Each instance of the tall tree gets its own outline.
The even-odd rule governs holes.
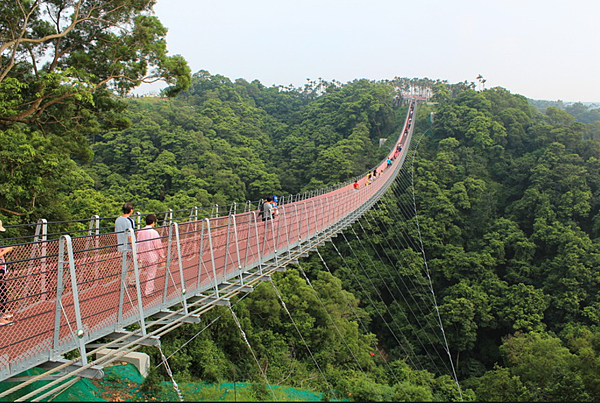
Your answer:
[[[11,98],[3,96],[0,112],[0,122],[5,124],[14,122],[35,123],[39,125],[59,124],[63,127],[67,121],[84,121],[87,115],[107,107],[99,102],[98,96],[109,94],[105,90],[123,94],[142,83],[163,79],[172,84],[166,93],[173,95],[190,86],[190,72],[184,59],[178,55],[168,57],[165,38],[167,31],[156,17],[149,15],[155,0],[7,0],[0,5],[0,91],[4,96],[10,90]]]
[[[0,211],[8,215],[9,220],[18,217],[27,222],[35,221],[41,216],[51,219],[69,219],[68,210],[61,206],[61,196],[77,189],[90,189],[92,182],[75,162],[89,162],[93,155],[88,143],[88,136],[103,129],[127,127],[130,122],[120,114],[126,107],[119,97],[144,82],[163,80],[172,85],[165,90],[167,95],[174,95],[190,86],[190,71],[186,61],[179,55],[168,56],[165,39],[167,31],[156,17],[151,15],[154,0],[7,0],[0,3],[0,147],[0,182],[2,186],[0,197]],[[68,176],[76,176],[78,180],[64,181]]]

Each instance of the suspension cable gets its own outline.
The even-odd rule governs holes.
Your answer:
[[[277,401],[277,398],[272,387],[269,382],[266,373],[260,364],[250,344],[238,318],[230,305],[229,309],[235,322],[239,329],[242,335],[242,337],[249,349],[259,369],[265,380],[265,381],[271,392],[275,401]]]
[[[372,339],[372,346],[379,354],[382,360],[394,378],[396,382],[400,386],[406,397],[410,399],[410,397],[400,382],[394,370],[389,364],[383,355],[381,351],[377,346],[374,339]],[[360,318],[356,309],[352,306],[343,292],[342,291],[342,295],[347,306],[351,309],[355,316],[357,320],[361,325],[366,336],[370,333]],[[333,274],[329,268],[326,262],[320,253],[317,248],[316,252],[327,271],[333,276]],[[342,256],[342,260],[346,261],[345,260]]]
[[[312,352],[291,314],[288,309],[283,299],[283,298],[278,289],[275,285],[273,280],[269,281],[272,285],[278,298],[296,330],[311,357],[317,368],[324,380],[331,393],[335,395],[334,391],[323,372]]]
[[[297,265],[306,281],[310,287],[311,287],[323,309],[324,309],[328,317],[331,321],[338,334],[348,350],[356,362],[361,371],[364,373],[364,371],[357,358],[352,350],[349,346],[346,341],[335,322],[326,308],[323,302],[316,291],[305,272],[302,268],[299,262]]]
[[[162,359],[162,363],[163,363],[168,374],[170,378],[174,389],[178,397],[180,402],[184,401],[183,397],[178,385],[175,380],[174,378],[167,359],[164,354],[161,347],[160,342],[157,346],[160,353]]]
[[[419,221],[418,213],[415,213],[415,216],[419,241],[423,258],[425,271],[429,282],[430,291],[431,291],[434,304],[440,329],[442,333],[446,352],[448,356],[452,369],[454,380],[458,389],[459,394],[462,402],[463,398],[454,363],[450,351],[439,309],[429,269],[421,232]],[[414,159],[411,168],[411,172],[413,176],[412,189],[412,196],[414,210],[417,211],[414,184]]]

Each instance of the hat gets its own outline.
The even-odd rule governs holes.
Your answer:
[[[7,230],[3,227],[2,222],[0,219],[0,232],[3,232]]]

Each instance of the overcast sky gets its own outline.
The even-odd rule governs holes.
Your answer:
[[[441,79],[453,84],[465,80],[475,82],[479,73],[487,80],[486,88],[501,86],[513,93],[536,99],[591,102],[600,102],[600,0],[253,0],[158,0],[153,10],[168,30],[167,43],[170,54],[180,54],[188,61],[193,73],[202,69],[234,79],[259,80],[264,86],[285,85],[303,86],[307,78],[347,82],[359,78],[377,80],[398,77]],[[158,87],[142,87],[139,94]]]

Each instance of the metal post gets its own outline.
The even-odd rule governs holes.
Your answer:
[[[247,238],[246,245],[244,260],[244,267],[248,267],[248,259],[250,244],[251,232],[251,228],[252,222],[251,218],[253,214],[257,214],[253,211],[252,213],[247,216],[250,217],[247,222],[248,230],[248,234]]]
[[[240,281],[242,285],[243,283],[243,276],[241,275],[242,271],[241,261],[240,261],[239,240],[237,228],[237,224],[236,215],[232,215],[234,236],[235,240],[235,244],[237,260],[238,271],[240,276]]]
[[[231,227],[231,220],[232,214],[228,215],[228,219],[226,237],[225,255],[224,258],[224,276],[227,277],[227,271],[228,255],[230,255],[229,250],[230,229]]]
[[[94,276],[95,284],[99,279],[100,275],[99,266],[99,247],[100,219],[99,215],[93,215],[90,220],[90,223],[88,233],[88,237],[92,238],[93,236],[94,261],[93,265],[94,269]],[[86,243],[86,249],[89,249],[89,243]]]
[[[210,249],[211,260],[213,271],[213,279],[216,297],[219,298],[219,292],[217,279],[216,272],[216,266],[213,249],[212,238],[212,232],[210,226],[210,221],[207,217],[206,222],[206,223],[208,231],[209,249]]]
[[[138,311],[140,320],[140,324],[142,335],[146,335],[145,317],[143,308],[143,304],[141,294],[141,288],[139,271],[137,255],[137,250],[135,234],[134,230],[131,227],[126,230],[131,238],[132,254],[133,265],[135,281],[136,281],[136,290],[138,307]]]
[[[312,205],[314,213],[315,223],[315,233],[314,235],[315,237],[318,232],[316,219],[317,219],[315,200],[311,198],[310,202]],[[310,241],[314,241],[313,236],[310,236],[309,239]],[[312,242],[310,242],[309,245],[312,245]],[[309,228],[309,235],[310,233],[310,226]],[[310,223],[310,219],[309,217],[309,221]]]
[[[280,206],[281,210],[280,215],[284,221],[284,230],[286,238],[286,242],[288,255],[288,259],[291,260],[291,254],[289,230],[287,223],[287,206]]]
[[[164,287],[163,300],[163,304],[166,303],[168,295],[168,285],[170,274],[170,270],[172,258],[172,246],[173,230],[172,232],[173,225],[169,224],[168,236],[167,253],[166,265],[165,270]]]
[[[259,272],[262,276],[263,272],[262,265],[263,263],[262,258],[262,254],[260,248],[260,241],[258,231],[257,214],[256,212],[252,212],[252,216],[254,224],[257,249]]]
[[[306,236],[303,240],[304,242],[308,242],[310,237],[310,227],[309,222],[310,214],[309,214],[307,206],[309,202],[308,201],[304,201],[302,204],[304,207],[304,213],[306,221]],[[304,216],[303,219],[304,221]]]
[[[47,296],[46,291],[47,269],[47,219],[39,219],[36,225],[34,240],[34,247],[33,247],[30,255],[31,259],[29,263],[27,275],[28,279],[26,289],[24,295],[28,297],[30,288],[29,285],[34,269],[34,261],[33,259],[37,251],[41,255],[40,278],[40,292],[42,300],[46,300]]]
[[[198,213],[198,208],[199,207],[195,206],[193,207],[192,207],[188,221],[197,221]]]
[[[99,235],[99,229],[100,219],[99,215],[94,215],[90,218],[90,222],[88,232],[88,236]]]
[[[133,214],[134,218],[135,218],[136,228],[137,229],[139,230],[141,227],[141,214],[139,211],[135,211]]]
[[[329,200],[331,196],[324,196],[323,201],[324,208],[323,221],[323,228],[326,229],[330,229],[330,217],[331,211],[330,213],[331,208],[330,204],[330,200]]]
[[[181,288],[182,304],[186,315],[188,312],[187,301],[185,297],[186,291],[185,281],[183,272],[183,268],[181,248],[180,238],[178,226],[178,223],[174,222],[171,225],[174,229],[178,262],[180,277],[181,284]]]
[[[198,220],[198,207],[196,206],[194,206],[191,211],[190,216],[188,221],[194,222],[194,232],[198,231],[197,230]]]
[[[320,219],[320,225],[321,226],[317,225],[317,233],[319,233],[323,232],[324,228],[324,221],[325,211],[324,200],[322,196],[322,195],[314,202],[319,203],[320,209],[320,213],[316,213],[316,217],[315,218],[318,225]]]
[[[315,213],[315,219],[317,230],[317,234],[319,234],[323,232],[324,228],[323,229],[324,209],[324,203],[323,199],[320,195],[315,202],[315,204],[318,204],[317,210]],[[319,224],[320,221],[320,226]]]
[[[198,266],[198,277],[197,286],[196,290],[200,290],[201,285],[201,277],[203,260],[204,240],[204,234],[205,224],[204,226],[205,221],[203,219],[202,224],[202,231],[200,239],[199,259]]]
[[[125,291],[127,286],[126,283],[126,279],[128,268],[127,257],[128,251],[123,249],[122,254],[122,268],[120,286],[120,295],[117,322],[118,327],[121,327],[121,323],[122,319]]]
[[[57,273],[57,285],[55,305],[55,321],[54,328],[53,349],[51,353],[51,358],[56,359],[60,358],[59,341],[60,337],[60,325],[62,301],[62,296],[64,289],[64,283],[63,279],[64,275],[64,265],[65,263],[64,258],[65,242],[61,237],[59,244],[59,249]]]
[[[163,222],[163,226],[170,226],[173,221],[173,210],[169,208],[165,213],[164,219]]]
[[[300,208],[304,206],[304,203],[298,203],[294,206],[296,206],[295,210],[296,210],[294,215],[296,218],[296,223],[298,231],[298,245],[300,248],[301,240],[301,215],[300,210],[302,209]]]
[[[77,329],[76,335],[78,339],[79,350],[82,361],[82,365],[87,365],[87,358],[84,340],[83,339],[84,333],[82,320],[80,306],[80,302],[78,290],[78,287],[73,250],[71,238],[69,235],[62,235],[61,238],[65,240],[67,245],[67,250],[71,279],[71,284],[72,288]]]
[[[271,230],[272,234],[273,248],[275,259],[275,263],[277,266],[278,262],[278,246],[277,241],[279,238],[280,227],[280,223],[281,219],[275,220],[275,216],[273,216],[271,222]],[[276,225],[277,229],[275,231],[275,227]]]
[[[57,290],[57,298],[55,314],[54,354],[57,354],[60,341],[60,323],[62,303],[62,295],[64,291],[64,270],[65,260],[64,256],[66,248],[67,256],[67,260],[69,265],[71,285],[77,330],[76,332],[77,342],[79,346],[79,350],[83,365],[87,365],[87,357],[83,337],[84,333],[81,315],[77,281],[73,251],[71,237],[68,235],[61,235],[59,242],[59,284]],[[70,319],[66,318],[67,322]]]

